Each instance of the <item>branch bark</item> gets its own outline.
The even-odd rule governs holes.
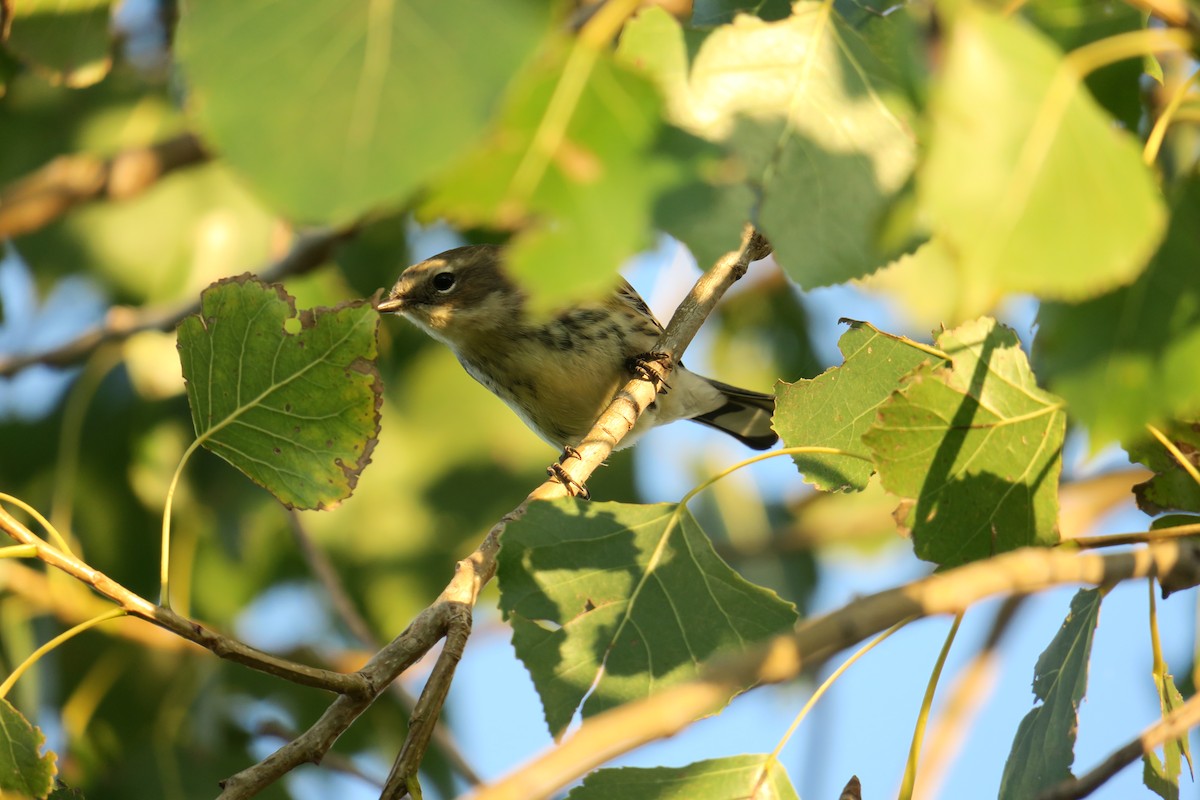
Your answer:
[[[14,237],[40,229],[78,205],[100,199],[123,200],[140,194],[170,172],[206,162],[210,157],[196,136],[189,132],[152,145],[129,149],[107,159],[81,154],[59,156],[35,171],[12,183],[0,193],[0,238]]]
[[[744,685],[778,683],[795,678],[803,667],[816,664],[836,653],[907,618],[959,613],[990,596],[1028,594],[1061,584],[1105,585],[1149,575],[1176,581],[1195,580],[1200,560],[1200,542],[1176,540],[1154,543],[1132,552],[1108,554],[1029,548],[973,563],[860,599],[826,615],[803,622],[793,633],[783,634],[749,650],[708,665],[699,678],[592,717],[562,743],[507,776],[469,796],[474,800],[537,800],[547,798],[566,785],[609,760],[646,743],[675,734],[700,718],[720,711],[729,695]]]

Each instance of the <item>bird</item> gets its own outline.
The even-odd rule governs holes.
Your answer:
[[[450,249],[405,269],[377,308],[380,313],[402,315],[449,348],[472,377],[507,404],[530,429],[550,445],[572,455],[616,393],[649,357],[664,329],[638,293],[624,279],[606,296],[579,302],[543,314],[531,309],[528,295],[506,270],[503,245],[478,244]],[[766,450],[779,440],[772,426],[774,396],[744,389],[698,375],[677,364],[669,377],[669,384],[616,447],[627,448],[652,427],[686,418],[726,433],[753,449]]]

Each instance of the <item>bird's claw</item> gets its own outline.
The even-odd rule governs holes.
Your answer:
[[[658,393],[665,394],[671,389],[664,376],[664,370],[673,362],[670,353],[660,352],[649,352],[630,357],[627,361],[627,368],[631,371],[645,380],[653,384]]]
[[[571,477],[559,462],[555,462],[547,468],[547,472],[551,479],[557,481],[563,485],[570,496],[575,497],[579,497],[585,500],[590,500],[591,496],[589,491],[584,484]],[[578,452],[574,453],[578,458]]]

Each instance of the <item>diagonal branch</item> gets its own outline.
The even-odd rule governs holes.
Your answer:
[[[0,192],[0,238],[14,237],[34,231],[48,224],[77,205],[101,199],[124,200],[140,194],[170,172],[206,162],[210,157],[196,136],[189,132],[151,145],[127,149],[108,159],[82,154],[59,156],[33,172],[15,181]]]
[[[804,669],[906,618],[959,613],[990,596],[1027,594],[1064,583],[1103,585],[1153,575],[1163,579],[1200,581],[1200,542],[1174,540],[1155,543],[1131,552],[1102,555],[1090,552],[1074,553],[1058,549],[1028,548],[976,562],[856,600],[826,615],[803,622],[794,632],[779,635],[749,650],[709,664],[696,679],[589,718],[561,744],[471,796],[471,800],[542,800],[608,760],[646,743],[678,733],[699,718],[721,711],[730,695],[746,685],[784,682],[795,678]]]
[[[468,619],[482,587],[494,577],[501,536],[508,523],[520,518],[533,500],[567,497],[567,488],[553,477],[534,489],[523,502],[495,524],[475,551],[456,565],[456,574],[438,599],[418,615],[408,628],[378,653],[362,671],[376,695],[447,634],[458,614],[466,614]],[[253,796],[303,763],[318,763],[340,736],[375,698],[342,696],[305,732],[263,760],[224,781],[220,800],[239,800]],[[728,254],[701,277],[675,313],[655,348],[676,362],[726,290],[745,273],[750,262],[770,254],[770,245],[752,227],[747,225],[740,248]],[[654,383],[637,377],[620,389],[578,449],[580,457],[568,459],[562,470],[582,485],[606,458],[657,394]],[[453,673],[454,661],[448,660],[438,681],[429,680],[417,705],[425,704],[422,720],[411,728],[392,772],[407,783],[422,759],[427,733],[421,726],[435,722]]]
[[[28,366],[39,363],[54,366],[64,366],[79,362],[104,343],[123,340],[137,333],[148,330],[169,331],[186,317],[199,311],[199,297],[168,308],[135,309],[127,307],[112,307],[100,324],[83,332],[75,339],[53,350],[30,355],[0,355],[0,377],[11,375]],[[266,282],[276,281],[286,276],[305,273],[327,262],[338,245],[357,234],[357,226],[353,225],[338,229],[324,230],[299,237],[288,253],[280,259],[262,267],[256,274]]]

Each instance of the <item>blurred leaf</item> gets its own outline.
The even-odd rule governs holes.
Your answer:
[[[99,82],[108,72],[112,62],[110,54],[111,42],[109,32],[110,0],[19,0],[12,9],[11,29],[5,46],[12,54],[45,74],[52,82],[74,87],[83,87]]]
[[[691,25],[697,27],[713,27],[731,22],[737,14],[751,14],[765,20],[777,20],[785,18],[791,14],[791,6],[789,0],[695,0],[692,5],[692,14]]]
[[[49,751],[43,756],[38,754],[45,743],[45,736],[5,699],[0,698],[0,740],[6,745],[0,748],[0,796],[7,797],[11,791],[18,797],[25,796],[43,798],[52,790],[57,770],[55,753]]]
[[[1066,417],[1059,399],[1039,388],[1015,334],[988,317],[940,334],[936,346],[952,358],[951,366],[925,364],[917,368],[880,408],[875,422],[862,439],[871,450],[884,488],[907,499],[897,511],[897,522],[912,535],[917,556],[944,566],[953,566],[1024,546],[1057,544],[1058,487]]]
[[[1200,485],[1156,438],[1144,436],[1138,443],[1127,448],[1131,459],[1148,467],[1156,473],[1151,479],[1134,487],[1138,507],[1152,516],[1169,511],[1200,512]],[[1189,422],[1175,421],[1166,426],[1163,432],[1193,467],[1200,467],[1200,421]]]
[[[1119,2],[1095,2],[1091,0],[1033,0],[1021,6],[1021,14],[1054,41],[1064,53],[1108,37],[1145,28],[1146,14],[1133,5]],[[1142,111],[1138,82],[1146,63],[1144,59],[1126,58],[1089,73],[1084,80],[1089,91],[1101,105],[1129,131],[1137,131]],[[1152,62],[1156,61],[1152,55],[1147,57]]]
[[[349,283],[360,297],[370,297],[377,289],[390,287],[405,267],[411,262],[407,230],[407,215],[396,214],[372,221],[359,230],[358,234],[339,246],[335,254],[335,259]]]
[[[326,508],[349,496],[368,461],[379,431],[381,386],[375,365],[378,316],[370,305],[360,300],[334,308],[305,311],[297,315],[293,299],[279,287],[266,285],[248,276],[220,281],[202,294],[202,313],[186,318],[179,328],[180,356],[196,433],[201,443],[273,493],[288,508]]]
[[[999,800],[1025,800],[1038,796],[1041,791],[1055,784],[1073,777],[1070,769],[1073,762],[1079,706],[1086,692],[1088,665],[1103,593],[1096,589],[1079,591],[1072,600],[1070,610],[1062,626],[1036,664],[1032,690],[1041,704],[1030,711],[1020,723],[1001,780]]]
[[[513,624],[513,645],[540,693],[549,730],[558,738],[582,703],[585,718],[695,676],[704,660],[723,650],[739,648],[789,628],[797,620],[794,608],[766,589],[748,583],[721,561],[688,510],[672,505],[629,505],[597,502],[557,501],[532,504],[525,515],[506,529],[498,567],[502,611]]]
[[[697,762],[681,767],[636,768],[630,767],[601,769],[591,773],[567,795],[567,800],[687,800],[695,798],[714,800],[799,800],[786,771],[774,756],[749,754]]]
[[[1031,292],[1041,297],[1064,300],[1083,299],[1132,281],[1142,270],[1161,237],[1165,219],[1163,204],[1152,174],[1142,162],[1140,145],[1131,135],[1119,129],[1071,75],[1053,44],[1021,21],[1003,18],[972,6],[956,16],[949,38],[942,81],[934,96],[930,149],[918,179],[919,199],[935,231],[959,261],[962,277],[960,313],[969,317],[991,308],[1004,292]]]
[[[676,190],[679,206],[667,214],[676,230],[691,224],[685,212],[700,213],[727,200],[717,192],[690,197],[679,189],[694,185],[693,174],[712,153],[683,133],[667,135],[659,119],[659,102],[652,84],[600,54],[588,54],[580,43],[572,49],[562,46],[551,56],[524,73],[509,94],[498,124],[486,140],[444,178],[424,207],[423,215],[444,215],[462,224],[522,230],[511,242],[508,252],[509,265],[525,285],[538,287],[534,297],[549,308],[562,299],[609,286],[617,266],[651,242],[650,221],[661,195]],[[703,233],[706,241],[724,229],[722,253],[736,246],[745,214],[739,214]],[[563,88],[578,85],[578,96]]]
[[[781,271],[776,270],[762,277],[739,281],[738,290],[726,294],[707,324],[711,327],[714,316],[720,323],[709,357],[713,364],[713,371],[735,385],[751,387],[768,386],[782,376],[793,378],[816,376],[824,367],[816,353],[809,330],[810,315],[798,293]]]
[[[891,104],[900,109],[904,102],[892,95],[893,75],[825,3],[799,2],[790,18],[772,24],[746,15],[708,35],[690,61],[684,34],[676,21],[660,9],[649,9],[628,25],[618,53],[653,76],[667,98],[671,119],[683,128],[729,148],[741,161],[747,184],[758,196],[757,222],[774,245],[776,260],[804,288],[841,282],[871,272],[888,260],[875,246],[877,224],[890,201],[907,180],[915,160],[914,136]]]
[[[290,4],[283,16],[276,7],[231,0],[209,0],[185,5],[176,36],[176,52],[189,81],[191,105],[216,150],[249,179],[274,207],[305,221],[345,222],[379,205],[402,203],[424,182],[443,169],[478,137],[500,94],[547,27],[547,4],[524,0],[500,0],[486,4],[433,0],[346,5],[335,0],[304,0]]]
[[[1152,750],[1143,754],[1143,781],[1146,786],[1165,800],[1179,800],[1180,794],[1179,780],[1182,773],[1182,759],[1186,758],[1190,769],[1192,765],[1189,736],[1185,734],[1164,744],[1164,757],[1160,760],[1156,753]],[[1170,673],[1165,673],[1160,677],[1156,675],[1156,681],[1160,702],[1161,715],[1165,717],[1183,705],[1184,701]]]
[[[836,448],[868,457],[872,454],[862,438],[875,421],[877,410],[900,385],[900,379],[921,364],[932,359],[940,363],[940,359],[904,340],[880,331],[868,323],[846,320],[851,327],[838,341],[844,357],[843,366],[831,368],[815,379],[781,384],[777,389],[775,425],[786,447],[817,446]],[[825,491],[863,490],[875,468],[871,462],[844,456],[796,454],[792,457],[806,481]]]
[[[1069,403],[1072,415],[1087,426],[1092,449],[1112,441],[1141,439],[1146,423],[1161,425],[1171,418],[1185,418],[1200,410],[1200,381],[1196,381],[1196,365],[1200,363],[1200,252],[1200,177],[1185,182],[1173,204],[1172,221],[1166,240],[1146,271],[1132,286],[1077,305],[1050,303],[1041,305],[1035,355],[1039,376]]]

